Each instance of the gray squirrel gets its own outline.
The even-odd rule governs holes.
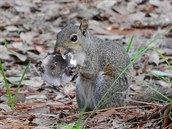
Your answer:
[[[124,48],[120,44],[110,41],[106,41],[98,38],[92,35],[88,30],[88,20],[82,20],[79,26],[71,24],[62,29],[57,35],[57,39],[55,47],[53,52],[60,54],[64,57],[68,55],[68,54],[72,55],[72,59],[76,62],[76,66],[78,69],[78,77],[76,83],[76,95],[77,103],[80,109],[92,110],[95,108],[99,109],[103,108],[107,108],[121,106],[125,106],[125,100],[127,96],[129,87],[129,79],[125,72],[120,78],[119,76],[122,70],[127,67],[130,62],[129,57]],[[130,71],[127,69],[127,73]],[[113,85],[113,83],[116,79],[116,81]]]
[[[153,98],[165,99],[157,93],[149,89],[146,92],[146,93],[133,96],[128,97],[129,93],[130,85],[130,77],[127,75],[130,74],[130,67],[128,67],[130,60],[128,55],[122,45],[113,42],[109,40],[107,41],[98,38],[92,35],[88,30],[88,24],[87,20],[82,20],[79,26],[71,24],[68,25],[60,31],[57,35],[57,39],[53,54],[51,54],[44,58],[41,64],[41,75],[44,80],[50,83],[58,85],[63,84],[72,80],[72,76],[78,74],[76,82],[76,95],[77,103],[80,109],[85,108],[86,111],[90,110],[106,108],[122,106],[129,105],[141,105],[136,101],[141,101],[152,102]],[[172,95],[172,89],[166,89],[157,85],[156,88],[163,94],[170,96]],[[124,69],[126,70],[122,75],[122,72]],[[74,72],[72,71],[74,67]]]

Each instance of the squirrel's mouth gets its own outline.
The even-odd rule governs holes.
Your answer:
[[[63,47],[59,47],[56,49],[56,53],[60,54],[64,60],[68,59],[70,63],[71,64],[75,66],[76,66],[77,63],[75,59],[74,60],[74,55],[71,53],[73,53],[71,48],[70,50],[69,48],[67,49]]]
[[[71,52],[71,49],[63,47],[58,47],[55,51],[55,53],[63,55],[66,55]]]

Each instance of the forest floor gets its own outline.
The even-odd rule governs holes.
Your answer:
[[[75,86],[73,81],[62,86],[51,86],[43,81],[40,76],[35,64],[48,54],[52,52],[56,41],[56,35],[63,27],[71,22],[78,24],[81,19],[85,18],[89,19],[89,30],[95,35],[103,39],[108,39],[123,44],[126,48],[134,35],[132,46],[129,52],[130,57],[134,57],[138,51],[148,46],[147,50],[143,52],[133,64],[133,68],[131,72],[133,79],[131,83],[132,94],[143,94],[149,90],[153,90],[148,88],[153,85],[164,88],[167,92],[171,90],[172,71],[172,31],[166,32],[172,25],[172,4],[171,0],[96,0],[31,0],[0,0],[0,59],[5,72],[12,96],[14,95],[20,79],[29,61],[31,61],[29,68],[22,82],[18,95],[14,110],[9,106],[8,97],[2,75],[0,73],[0,128],[5,129],[29,128],[42,129],[54,128],[65,129],[76,129],[79,124],[84,124],[85,128],[98,129],[129,129],[133,128],[140,129],[172,129],[171,110],[170,102],[166,101],[161,103],[155,101],[151,102],[147,102],[142,106],[129,106],[100,110],[90,117],[90,112],[86,112],[80,116],[75,96]],[[148,84],[148,87],[141,87]]]

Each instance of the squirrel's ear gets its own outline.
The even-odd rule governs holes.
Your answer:
[[[79,29],[80,29],[82,34],[85,36],[86,36],[85,33],[86,35],[86,31],[88,27],[88,20],[84,19],[80,22],[80,26]]]

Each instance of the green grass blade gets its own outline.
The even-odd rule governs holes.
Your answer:
[[[168,28],[165,30],[165,33],[169,33],[172,29],[172,26]]]
[[[169,110],[169,117],[172,122],[172,103],[170,103],[169,107],[170,105]]]
[[[79,118],[76,123],[76,125],[71,129],[80,129],[81,127],[81,121],[82,123],[81,114]]]
[[[8,50],[7,44],[8,44],[6,39],[4,39],[4,45]]]
[[[130,49],[134,39],[134,34],[131,38],[126,50],[127,54],[128,53]]]
[[[60,128],[65,129],[74,129],[72,124],[65,123],[61,123],[55,122],[57,123],[54,123],[48,127],[53,128],[59,128],[62,129]]]
[[[148,46],[147,44],[144,48],[140,49],[137,53],[136,51],[136,54],[131,57],[132,62],[134,63],[135,60],[139,58],[142,54],[148,50],[149,50],[149,46],[158,40],[160,37],[158,34],[156,37],[151,40],[148,44]]]
[[[162,75],[158,75],[152,70],[148,72],[148,73],[153,75],[167,83],[171,85],[172,85],[172,83],[169,79],[168,81],[164,76],[165,76],[165,73],[163,77]],[[168,72],[166,75],[169,75]],[[152,71],[153,71],[153,72],[152,73]]]
[[[148,84],[147,82],[136,78],[137,77],[132,77],[133,79],[137,81],[142,83],[142,84],[146,86],[153,91],[161,96],[167,100],[167,101],[172,102],[172,100],[168,98],[168,97],[164,95],[159,91],[153,87]],[[131,74],[130,75],[131,77]]]
[[[172,66],[171,65],[164,55],[159,51],[156,49],[152,48],[154,52],[155,51],[159,56],[161,56],[162,59],[166,62],[170,69],[171,70],[172,70]]]
[[[7,49],[10,54],[16,55],[16,52],[12,50],[11,51],[8,47],[8,43],[6,39],[4,39],[4,45],[6,49]]]
[[[78,119],[75,125],[72,129],[79,129],[83,128],[81,124],[82,120],[82,117],[87,107],[87,102],[84,107],[81,111]]]
[[[1,71],[4,81],[5,87],[7,92],[8,98],[9,103],[12,108],[14,108],[14,106],[11,93],[9,87],[8,83],[5,72],[4,73],[4,68],[3,68],[1,60],[0,61],[0,67]]]
[[[25,75],[29,67],[31,62],[29,60],[29,62],[24,70],[24,71],[21,78],[19,82],[16,90],[15,93],[13,100],[14,104],[15,103],[18,95],[18,91],[19,91],[21,85]]]

